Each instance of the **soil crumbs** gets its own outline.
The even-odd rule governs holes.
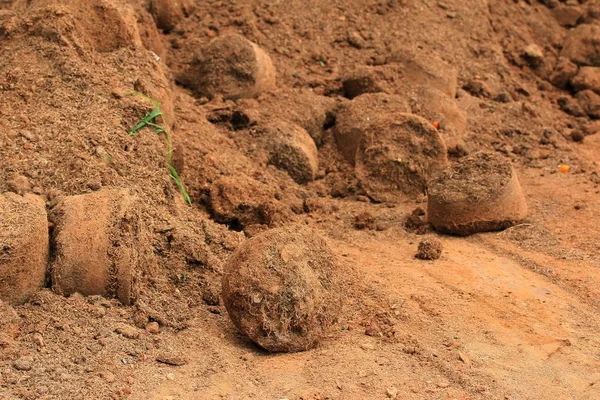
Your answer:
[[[21,196],[46,207],[49,245],[27,242],[47,262],[48,270],[24,305],[0,294],[0,399],[449,399],[599,399],[600,248],[597,218],[600,212],[600,54],[597,47],[600,10],[596,1],[531,1],[425,0],[273,1],[0,0],[0,196]],[[338,320],[314,350],[272,355],[253,344],[231,323],[220,295],[225,262],[251,237],[292,224],[305,224],[322,235],[339,269],[344,301],[337,305]],[[435,233],[426,221],[428,175],[479,151],[495,153],[513,164],[528,205],[528,218],[505,230],[460,238]],[[86,243],[97,235],[108,250],[107,260],[96,260],[108,276],[85,296],[71,290],[63,297],[52,272],[61,265],[65,239],[75,255],[90,253]],[[106,230],[81,229],[85,237],[61,235],[64,206],[84,197],[125,192],[134,212],[120,212],[117,203],[83,213],[81,227],[93,226],[95,215],[105,221]],[[444,255],[433,263],[413,256],[423,233]],[[131,129],[158,106],[160,102],[160,129],[145,128],[132,136]],[[4,246],[0,250],[0,289],[9,282],[1,268],[21,266]],[[173,167],[193,202],[189,206],[172,178]],[[126,265],[126,296],[112,277]],[[32,214],[0,220],[2,228],[32,219]],[[213,61],[220,64],[209,77],[194,76]],[[400,144],[393,127],[404,126]],[[40,210],[38,228],[46,225]],[[71,272],[87,267],[74,263]]]

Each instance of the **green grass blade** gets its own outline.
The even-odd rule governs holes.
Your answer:
[[[174,166],[170,165],[168,166],[171,176],[172,180],[173,179],[180,190],[184,199],[188,205],[192,205],[191,199],[184,186],[180,179],[180,178]]]
[[[141,119],[131,130],[126,132],[130,135],[135,135],[146,126],[154,128],[156,134],[164,133],[167,143],[167,166],[171,177],[179,189],[185,201],[190,206],[192,203],[191,199],[184,186],[175,168],[172,164],[172,145],[170,133],[166,128],[156,122],[156,118],[161,117],[165,122],[164,115],[160,109],[160,104],[159,102],[144,94],[139,92],[127,92],[123,95],[137,95],[149,100],[154,104],[155,108]]]

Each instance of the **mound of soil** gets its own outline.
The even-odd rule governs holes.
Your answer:
[[[269,351],[282,352],[303,351],[315,346],[336,320],[340,310],[340,301],[342,297],[339,276],[340,272],[332,254],[325,241],[312,230],[303,226],[294,225],[283,228],[274,229],[256,236],[244,243],[226,263],[222,285],[224,303],[234,324],[253,341]]]
[[[50,218],[55,225],[52,241],[54,259],[51,266],[53,289],[60,294],[67,295],[78,293],[85,295],[99,295],[109,298],[117,298],[125,305],[133,304],[137,296],[137,278],[148,262],[148,245],[138,204],[139,200],[125,190],[113,189],[104,189],[95,193],[65,197],[53,208]]]
[[[59,0],[17,0],[0,0],[0,191],[38,195],[57,219],[53,238],[69,249],[68,275],[110,298],[72,293],[68,298],[46,289],[36,292],[27,303],[0,311],[0,399],[137,399],[202,397],[279,398],[375,398],[379,397],[518,398],[594,396],[593,359],[597,287],[593,264],[597,258],[596,195],[600,181],[595,157],[598,147],[597,26],[600,12],[596,1],[518,1],[514,2],[381,0],[311,1]],[[421,207],[431,174],[447,166],[446,149],[456,156],[483,149],[511,161],[528,190],[532,220],[501,235],[483,235],[475,241],[448,239],[438,268],[424,263],[414,270],[414,245],[430,226]],[[288,326],[295,308],[308,309],[314,297],[334,303],[326,312],[339,309],[306,259],[332,266],[321,241],[309,238],[261,241],[273,229],[292,223],[314,227],[325,235],[348,279],[348,305],[340,315],[342,330],[318,350],[298,357],[270,357],[242,342],[220,299],[222,271],[232,253],[247,243],[238,261],[250,253],[255,274],[240,280],[240,288],[276,282],[264,290],[285,306],[249,324],[259,336],[288,325],[286,341],[310,346],[324,324],[318,318],[297,323],[317,328],[311,332]],[[501,214],[518,203],[501,206],[485,196],[495,192],[475,162],[463,171],[460,162],[439,188],[440,193],[474,180],[484,186],[460,213],[443,211],[440,218],[464,216],[463,232],[480,226],[497,227],[522,216]],[[173,162],[193,203],[187,206],[168,170],[166,136],[146,127],[134,137],[126,133],[156,106],[144,97],[123,94],[139,91],[159,101],[166,118],[153,121],[169,128],[174,147]],[[276,274],[282,267],[298,286],[309,294],[276,292],[283,284]],[[490,168],[489,179],[509,187],[502,168]],[[60,247],[54,245],[49,258],[62,269]],[[273,249],[266,263],[260,262],[259,249]],[[74,209],[73,224],[58,212]],[[497,294],[506,287],[503,276],[510,277],[511,293]],[[493,225],[480,210],[495,210]],[[551,364],[539,354],[550,347]],[[239,302],[249,309],[263,305],[247,301]],[[61,277],[45,284],[60,289]],[[560,164],[568,165],[569,173],[556,173]],[[506,319],[523,322],[506,329]],[[25,220],[14,229],[26,231]],[[563,320],[576,330],[564,330]]]
[[[0,299],[12,304],[22,304],[45,285],[49,251],[48,224],[44,202],[40,197],[28,194],[23,197],[13,193],[0,194]]]
[[[434,176],[429,182],[428,193],[428,220],[438,231],[459,235],[468,235],[473,233],[486,231],[501,230],[522,221],[527,216],[527,206],[517,177],[510,162],[498,155],[484,152],[480,152],[462,159],[455,165]]]

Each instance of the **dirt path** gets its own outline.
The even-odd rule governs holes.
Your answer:
[[[387,303],[382,309],[392,316],[397,334],[393,341],[367,336],[360,327],[339,333],[316,350],[303,354],[271,355],[259,351],[233,332],[225,318],[207,315],[208,320],[217,320],[218,324],[207,325],[203,318],[194,321],[191,329],[180,335],[177,342],[189,344],[190,364],[178,369],[165,368],[146,373],[157,380],[134,398],[173,399],[217,398],[240,399],[288,398],[385,399],[387,388],[398,388],[399,398],[414,399],[481,399],[532,399],[547,396],[554,398],[594,399],[600,396],[597,349],[599,345],[596,333],[600,327],[597,309],[572,291],[563,288],[515,259],[489,250],[490,244],[505,248],[506,242],[496,233],[468,239],[441,238],[445,249],[443,258],[432,263],[413,259],[414,243],[394,240],[394,233],[382,235],[353,234],[341,241],[332,239],[331,244],[344,263],[355,265]],[[571,265],[572,270],[589,269],[589,263]],[[523,252],[525,257],[536,257],[535,253]],[[558,267],[566,263],[553,260]],[[172,382],[166,377],[172,372]]]

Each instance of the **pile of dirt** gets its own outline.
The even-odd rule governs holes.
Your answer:
[[[371,336],[361,349],[368,353],[385,344],[398,344],[373,361],[387,366],[390,351],[402,353],[396,359],[415,365],[416,375],[446,374],[461,391],[453,397],[504,397],[509,392],[493,388],[506,375],[481,378],[492,389],[480,392],[471,372],[456,372],[453,358],[424,350],[436,340],[427,334],[437,322],[455,336],[462,328],[460,317],[448,319],[433,306],[441,286],[421,287],[411,280],[415,242],[431,229],[461,235],[509,226],[525,218],[526,208],[515,170],[531,185],[524,188],[539,225],[552,219],[541,213],[548,201],[535,186],[536,179],[576,182],[587,200],[598,190],[599,172],[594,157],[600,105],[597,2],[514,2],[379,0],[351,0],[339,5],[320,0],[277,2],[258,0],[230,3],[183,0],[0,0],[0,242],[0,312],[7,328],[0,336],[0,398],[121,398],[171,382],[171,376],[154,378],[156,359],[183,363],[163,352],[191,348],[182,337],[200,332],[228,350],[208,355],[209,339],[191,357],[205,357],[206,371],[189,373],[210,386],[219,369],[233,368],[250,382],[238,353],[246,344],[225,315],[228,310],[238,328],[261,346],[274,351],[304,350],[325,338],[333,320],[340,318],[340,356],[352,361],[357,354],[345,338]],[[376,390],[374,381],[358,386],[336,384],[330,397],[369,398],[399,391]],[[372,241],[395,251],[380,264],[353,265]],[[242,398],[311,398],[279,392],[280,383],[255,394],[244,384],[234,390]],[[329,290],[337,273],[348,278],[348,306],[339,314],[338,290]],[[420,247],[421,258],[436,258],[442,249],[431,235]],[[394,281],[409,288],[390,287],[378,274],[388,264],[394,266]],[[372,377],[366,366],[358,365],[351,381]],[[425,314],[427,327],[420,338],[410,336]],[[145,116],[156,125],[128,134]],[[150,118],[158,105],[135,91],[158,101],[164,117]],[[312,387],[330,385],[311,371]],[[432,272],[428,263],[420,263],[419,279]],[[304,356],[323,368],[324,362],[314,352]],[[530,249],[543,248],[534,234],[527,242]],[[445,287],[457,286],[445,277],[433,277]],[[444,242],[446,255],[461,246]],[[186,205],[181,188],[189,193],[192,205]],[[139,398],[161,397],[163,393],[144,393]],[[149,389],[131,384],[139,378]],[[389,303],[377,290],[391,293]],[[448,388],[443,381],[433,395]]]

